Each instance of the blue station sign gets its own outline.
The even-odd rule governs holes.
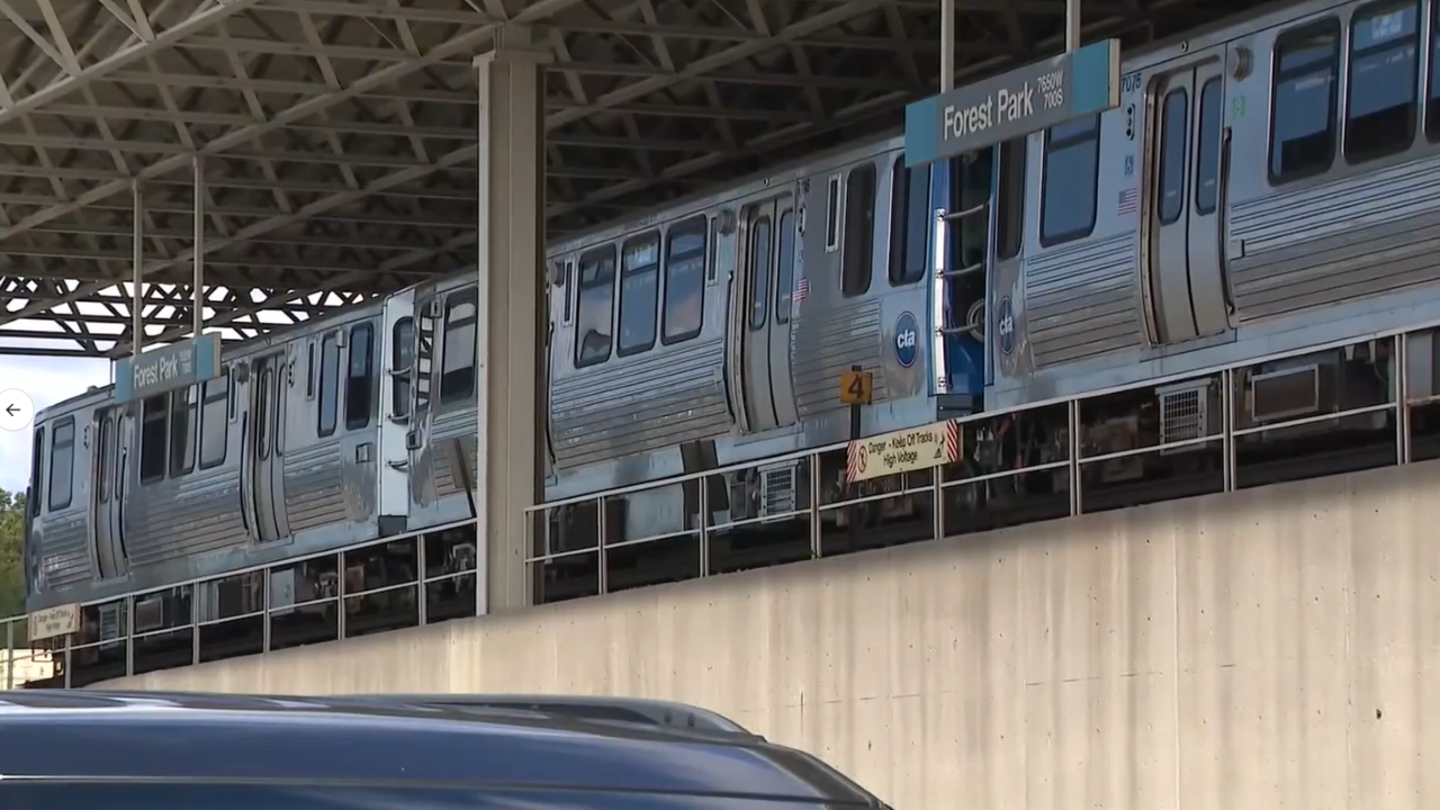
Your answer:
[[[220,375],[220,337],[216,334],[208,334],[143,352],[138,356],[117,360],[115,370],[115,395],[118,403],[124,403],[168,392],[213,379]]]
[[[908,168],[959,155],[1025,135],[1086,115],[1113,109],[1119,105],[1120,85],[1120,40],[1108,39],[1013,70],[1008,73],[908,105],[905,123],[905,161]]]

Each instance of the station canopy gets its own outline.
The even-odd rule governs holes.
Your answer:
[[[900,128],[904,104],[937,92],[941,11],[936,0],[238,0],[0,0],[0,353],[120,357],[129,351],[134,178],[142,179],[145,343],[183,338],[190,326],[194,155],[203,156],[207,322],[229,339],[245,338],[474,264],[477,101],[472,58],[487,49],[498,24],[529,24],[554,55],[545,80],[547,223],[552,238],[617,219],[864,134]],[[958,84],[1059,51],[1064,42],[1065,0],[956,0]],[[1082,0],[1083,37],[1120,37],[1127,48],[1216,21],[1254,3],[1213,0]]]

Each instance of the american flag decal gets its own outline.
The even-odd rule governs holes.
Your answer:
[[[1122,190],[1119,194],[1119,199],[1117,209],[1117,213],[1121,215],[1137,213],[1138,205],[1138,191],[1134,188]]]
[[[808,278],[801,277],[798,281],[793,293],[793,300],[797,303],[804,300],[808,296],[809,288]]]

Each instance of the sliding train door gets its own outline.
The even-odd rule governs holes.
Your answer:
[[[124,467],[120,460],[124,454],[122,448],[128,447],[128,424],[121,407],[109,407],[97,412],[95,424],[95,439],[91,467],[93,483],[90,489],[94,508],[93,531],[95,570],[100,579],[111,579],[123,576],[128,572],[128,563],[123,544],[121,515],[124,474]],[[119,442],[122,431],[126,433],[125,443]]]
[[[285,514],[283,454],[283,427],[285,414],[287,354],[280,352],[252,360],[250,409],[252,440],[248,449],[251,455],[251,478],[248,494],[256,521],[256,539],[260,542],[271,542],[288,536],[288,527]]]
[[[411,423],[413,365],[414,351],[414,290],[407,290],[387,297],[384,310],[383,367],[385,371],[381,386],[380,468],[379,475],[381,520],[405,526],[410,512],[409,451],[405,442]]]
[[[744,306],[737,327],[741,345],[741,383],[748,428],[753,433],[795,423],[798,419],[790,363],[791,322],[796,243],[793,203],[789,194],[763,201],[744,208],[745,238],[740,261],[740,283],[736,289],[743,291]]]
[[[1228,134],[1223,122],[1225,48],[1221,47],[1188,55],[1183,65],[1161,65],[1147,77],[1147,118],[1148,190],[1145,216],[1148,230],[1146,264],[1152,336],[1156,343],[1174,343],[1220,333],[1229,328],[1228,298],[1224,283],[1222,235],[1224,166]]]

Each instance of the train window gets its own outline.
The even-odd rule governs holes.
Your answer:
[[[1219,156],[1223,100],[1221,79],[1215,76],[1205,83],[1200,92],[1200,100],[1198,136],[1199,141],[1196,153],[1195,207],[1197,214],[1208,215],[1215,211],[1218,203]]]
[[[997,188],[996,245],[998,259],[1012,259],[1020,253],[1022,243],[1026,161],[1028,138],[1021,136],[1002,143],[999,149],[1000,162]]]
[[[772,238],[771,219],[767,216],[762,216],[754,221],[752,230],[750,256],[751,302],[749,323],[751,330],[758,330],[764,327],[766,321],[770,275]]]
[[[196,400],[197,391],[195,386],[171,392],[170,441],[169,473],[172,478],[187,474],[193,470],[195,464],[198,421],[198,404]]]
[[[369,425],[372,413],[374,384],[373,361],[373,326],[368,323],[360,323],[351,328],[349,344],[349,369],[346,388],[346,430],[360,429]]]
[[[33,440],[31,460],[32,468],[30,491],[28,495],[29,500],[30,514],[36,516],[40,515],[42,500],[42,486],[44,465],[45,427],[37,427]]]
[[[1333,18],[1317,25],[1284,33],[1277,40],[1275,47],[1271,116],[1272,122],[1268,172],[1271,183],[1280,183],[1327,171],[1333,160],[1335,134],[1336,80],[1339,58],[1339,26]]]
[[[562,323],[567,325],[571,322],[573,310],[574,266],[573,260],[564,260],[563,265],[562,298]]]
[[[1352,18],[1346,101],[1345,158],[1354,163],[1404,151],[1413,142],[1416,125],[1416,111],[1419,32],[1419,6],[1414,0],[1398,3],[1387,0],[1358,9]]]
[[[794,243],[795,229],[792,210],[786,208],[780,216],[778,224],[777,271],[775,298],[775,322],[781,324],[787,323],[790,319],[794,281]]]
[[[313,399],[315,395],[315,378],[317,371],[315,360],[315,342],[312,340],[307,343],[308,355],[305,372],[306,382],[306,396],[307,400]]]
[[[581,255],[577,296],[576,359],[576,368],[602,363],[609,359],[611,351],[615,257],[613,246],[606,246]]]
[[[706,273],[706,283],[714,282],[718,277],[721,256],[720,247],[723,230],[722,220],[729,216],[731,212],[727,209],[712,220],[710,228],[710,256]]]
[[[474,287],[450,294],[446,301],[443,354],[440,384],[440,400],[442,404],[466,399],[472,395],[475,387],[478,313],[478,293]]]
[[[837,174],[830,177],[827,184],[826,233],[826,252],[832,252],[838,249],[840,240],[840,211],[841,175]]]
[[[903,157],[895,160],[893,171],[892,216],[890,256],[888,275],[892,287],[914,283],[924,278],[929,218],[929,194],[930,166],[904,168]]]
[[[262,460],[269,458],[270,452],[271,421],[270,414],[270,399],[272,395],[273,377],[272,369],[269,364],[264,364],[257,374],[257,381],[255,433],[258,458]],[[322,407],[327,397],[322,385],[320,397]]]
[[[678,343],[700,334],[703,322],[707,222],[705,216],[697,216],[672,227],[667,235],[664,302],[662,317],[662,343],[667,344]]]
[[[75,420],[72,415],[54,425],[52,435],[48,509],[51,511],[68,508],[72,503],[73,484],[75,431]]]
[[[1429,61],[1425,121],[1425,130],[1428,138],[1433,142],[1440,141],[1440,3],[1431,3],[1432,17],[1430,40],[1430,48],[1431,52]]]
[[[319,437],[328,437],[335,432],[338,415],[338,398],[339,394],[338,379],[339,348],[336,333],[331,333],[324,336],[321,343],[321,356],[318,401],[318,418],[317,433]],[[267,412],[261,408],[261,423],[270,421],[262,416]],[[278,391],[271,390],[270,394],[278,398]],[[276,384],[272,382],[264,388],[273,388]]]
[[[168,418],[168,397],[162,394],[145,399],[142,406],[142,417],[140,451],[140,481],[146,484],[161,480],[165,477],[167,458]]]
[[[99,423],[97,440],[98,444],[98,470],[96,474],[97,486],[97,496],[100,503],[107,503],[109,499],[114,453],[112,445],[113,441],[114,422],[113,417],[106,415]]]
[[[1087,237],[1095,226],[1101,117],[1097,114],[1054,126],[1046,131],[1041,208],[1041,245],[1048,246]]]
[[[1185,175],[1187,164],[1188,117],[1190,105],[1189,94],[1183,87],[1169,91],[1163,98],[1161,113],[1161,140],[1159,152],[1159,168],[1157,180],[1158,204],[1157,210],[1160,222],[1167,225],[1176,222],[1183,210],[1185,197]]]
[[[659,233],[651,232],[626,241],[622,248],[619,333],[617,352],[619,356],[634,355],[650,349],[655,343],[658,300],[659,264]]]
[[[399,372],[391,376],[392,400],[392,414],[399,419],[403,419],[410,414],[411,381],[414,346],[414,327],[412,318],[405,317],[398,320],[393,326],[392,369]]]
[[[846,298],[862,295],[869,290],[871,281],[871,270],[874,235],[874,215],[876,184],[876,169],[871,163],[851,169],[847,179],[845,198],[845,213],[844,246],[841,262],[841,291]]]
[[[226,454],[227,432],[227,405],[229,398],[229,373],[227,369],[220,377],[207,381],[204,385],[201,410],[199,465],[201,469],[208,469],[223,463]]]

